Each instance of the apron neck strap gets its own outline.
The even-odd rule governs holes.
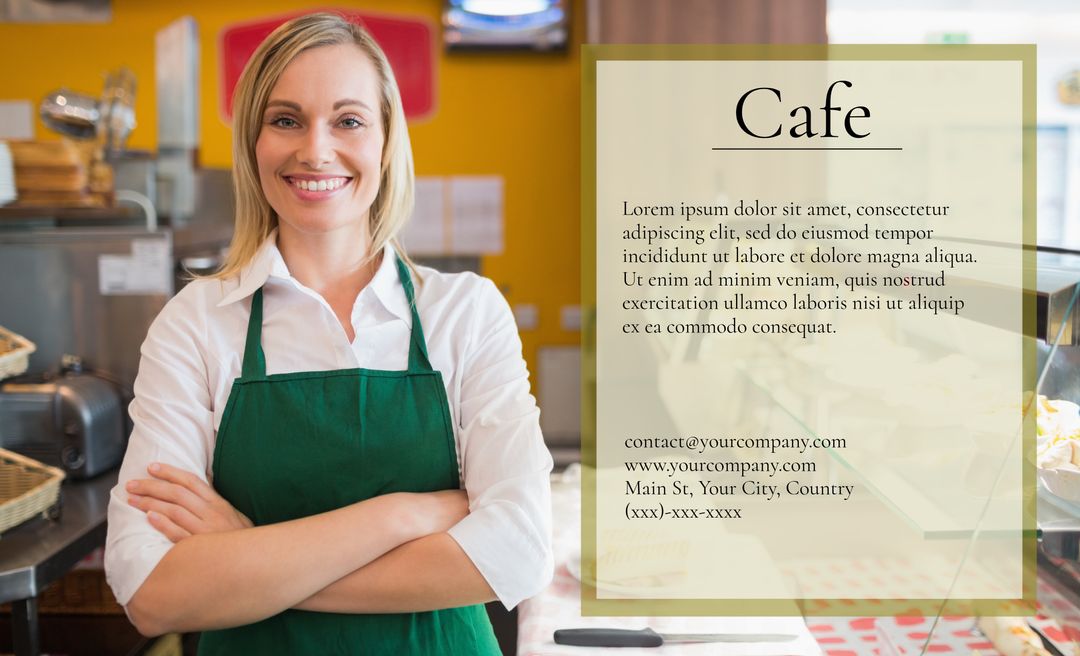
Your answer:
[[[263,310],[263,288],[259,287],[252,296],[251,309],[247,330],[247,335],[242,368],[242,379],[260,379],[265,378],[266,372],[265,358],[261,343],[261,337]]]
[[[425,338],[416,305],[414,288],[409,269],[401,258],[395,256],[396,264],[400,280],[404,289],[411,315],[412,325],[410,341],[408,367],[409,371],[428,371],[432,370],[427,351]]]

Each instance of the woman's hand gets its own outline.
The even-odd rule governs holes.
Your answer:
[[[196,534],[251,528],[253,524],[248,518],[234,508],[210,486],[193,473],[163,463],[153,463],[147,470],[153,478],[128,481],[126,488],[129,494],[128,504],[146,512],[150,524],[175,543]]]

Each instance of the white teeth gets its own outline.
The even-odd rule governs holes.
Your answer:
[[[296,179],[292,180],[292,184],[301,190],[310,191],[325,191],[334,190],[344,185],[349,180],[346,178],[334,178],[315,181],[302,180]]]

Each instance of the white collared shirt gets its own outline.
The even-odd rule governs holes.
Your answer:
[[[106,576],[119,603],[125,606],[173,544],[149,524],[143,512],[128,505],[124,485],[128,480],[147,477],[148,464],[163,462],[197,473],[209,482],[217,431],[234,379],[240,376],[251,294],[264,285],[263,345],[267,374],[353,368],[399,370],[407,368],[411,316],[395,265],[394,249],[388,245],[377,273],[356,299],[351,316],[355,338],[351,344],[328,302],[291,276],[276,244],[276,230],[236,279],[192,281],[167,303],[152,325],[141,348],[141,361],[129,410],[134,426],[116,487],[111,491],[105,559]],[[460,479],[469,496],[470,514],[449,531],[508,609],[540,591],[551,580],[552,568],[549,473],[553,464],[539,429],[539,411],[529,389],[528,374],[511,309],[492,281],[471,273],[449,274],[419,266],[422,283],[417,288],[416,302],[432,366],[443,373],[458,453]]]

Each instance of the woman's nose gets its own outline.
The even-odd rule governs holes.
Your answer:
[[[311,127],[305,135],[301,147],[297,154],[299,162],[313,169],[318,169],[334,160],[332,137],[325,128]]]

